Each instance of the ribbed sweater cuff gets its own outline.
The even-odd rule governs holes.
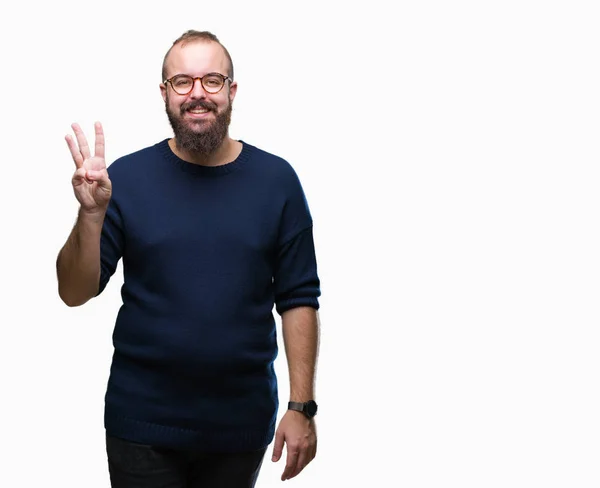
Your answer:
[[[317,297],[297,297],[284,300],[277,302],[276,307],[277,312],[281,315],[286,311],[295,308],[304,306],[308,306],[314,308],[318,310],[320,305]]]

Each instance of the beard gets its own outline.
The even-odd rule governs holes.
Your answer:
[[[199,100],[180,105],[179,114],[169,109],[169,100],[167,96],[165,108],[169,121],[174,133],[176,146],[178,149],[195,154],[202,157],[210,156],[220,147],[228,133],[228,128],[230,124],[232,111],[232,105],[230,101],[226,109],[221,113],[217,113],[217,106],[213,103],[207,100],[203,101]],[[202,120],[184,119],[187,110],[200,108],[204,109],[215,114],[215,120]]]

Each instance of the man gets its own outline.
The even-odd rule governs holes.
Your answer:
[[[237,86],[229,53],[211,32],[188,31],[174,42],[164,59],[161,91],[175,136],[117,160],[107,167],[104,158],[104,136],[101,124],[95,123],[95,152],[91,150],[79,125],[72,124],[76,139],[65,137],[77,168],[71,182],[80,205],[77,222],[56,261],[60,297],[68,306],[79,306],[101,293],[123,257],[124,281],[121,304],[113,335],[114,353],[105,400],[105,427],[110,478],[113,487],[254,487],[268,444],[275,438],[272,459],[278,462],[286,445],[286,463],[281,480],[293,478],[316,456],[314,384],[319,334],[318,316],[320,284],[317,272],[310,212],[298,176],[286,161],[227,134]],[[290,403],[275,432],[278,397],[273,363],[278,351],[273,306],[280,315],[290,380]]]

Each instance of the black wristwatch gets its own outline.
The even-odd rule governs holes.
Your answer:
[[[307,418],[311,419],[316,415],[318,407],[316,402],[313,399],[303,403],[299,402],[288,402],[288,409],[298,411],[303,413]]]

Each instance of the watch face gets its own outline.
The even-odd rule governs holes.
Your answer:
[[[310,401],[306,403],[306,412],[308,416],[313,417],[317,412],[317,405],[315,401],[311,400]]]

